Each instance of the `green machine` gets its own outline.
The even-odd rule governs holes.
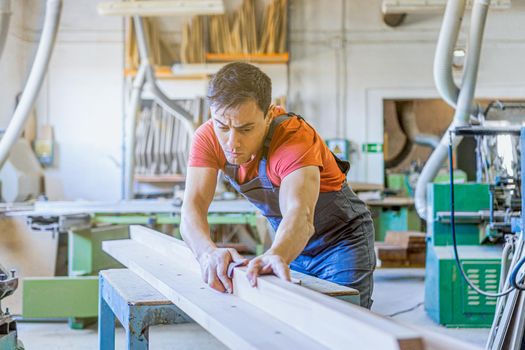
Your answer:
[[[23,320],[40,319],[68,319],[71,329],[81,329],[95,321],[98,314],[98,274],[100,270],[123,267],[120,263],[102,251],[102,242],[109,240],[127,239],[129,235],[128,230],[129,225],[170,226],[174,235],[178,235],[178,226],[181,220],[180,206],[175,206],[166,201],[144,200],[136,200],[118,204],[88,203],[79,208],[76,203],[45,203],[31,211],[13,213],[12,215],[25,216],[28,224],[34,231],[51,230],[59,235],[59,250],[57,265],[68,267],[65,271],[57,271],[56,276],[50,277],[27,277],[22,279],[23,288],[22,313]],[[250,203],[243,200],[227,200],[212,202],[208,219],[209,225],[243,225],[252,236],[243,235],[242,240],[238,229],[235,234],[239,241],[245,241],[251,237],[256,254],[262,254],[263,246],[257,237],[257,215]]]
[[[450,186],[446,184],[428,184],[427,199],[429,215],[427,222],[427,248],[425,290],[425,308],[428,314],[435,322],[450,327],[490,327],[493,320],[497,299],[477,294],[464,280],[456,266],[452,245],[450,211]],[[454,184],[455,198],[455,215],[458,252],[461,263],[467,275],[476,287],[494,293],[498,292],[502,252],[501,245],[491,244],[491,233],[486,224],[487,213],[490,209],[492,198],[490,185],[473,183]]]
[[[99,227],[86,225],[79,227],[71,227],[65,232],[59,232],[60,237],[65,235],[65,253],[58,256],[66,255],[67,264],[67,275],[50,277],[27,277],[23,279],[22,315],[25,320],[34,319],[52,319],[67,318],[71,329],[81,329],[95,321],[98,314],[98,272],[105,269],[114,268],[122,268],[122,265],[103,252],[101,247],[103,241],[129,238],[128,227],[123,225],[108,225]],[[61,244],[59,251],[63,249]]]
[[[387,231],[421,231],[421,221],[414,208],[414,200],[411,198],[406,198],[386,197],[379,200],[369,200],[365,201],[370,210],[373,219],[376,241],[384,241]]]
[[[5,350],[16,350],[23,349],[22,343],[18,340],[16,319],[10,313],[8,308],[2,309],[1,304],[1,300],[13,294],[18,286],[18,277],[14,274],[16,274],[15,270],[8,271],[0,264],[0,349]]]

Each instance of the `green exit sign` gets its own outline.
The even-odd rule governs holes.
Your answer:
[[[383,144],[381,143],[366,143],[362,144],[362,151],[365,153],[382,153],[383,151]]]

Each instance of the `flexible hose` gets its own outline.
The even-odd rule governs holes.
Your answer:
[[[453,163],[453,159],[452,155],[453,151],[452,140],[454,140],[450,132],[449,137],[450,139],[448,156],[450,177],[450,220],[453,244],[453,248],[455,261],[461,275],[466,283],[474,290],[479,294],[489,297],[501,297],[507,295],[515,289],[515,287],[511,287],[504,291],[496,293],[492,293],[482,290],[473,284],[466,274],[460,261],[458,252],[457,247],[457,243],[455,227],[455,217],[454,194],[454,186]],[[517,265],[513,272],[520,269]]]
[[[42,33],[36,55],[30,73],[19,102],[13,116],[5,133],[0,141],[0,169],[2,168],[8,157],[11,149],[20,136],[41,87],[51,56],[57,33],[60,19],[62,4],[62,0],[48,0],[46,6],[46,11]]]

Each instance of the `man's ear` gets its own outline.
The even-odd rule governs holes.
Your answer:
[[[265,122],[266,126],[269,126],[271,122],[271,115],[272,113],[270,109],[266,114],[265,117]]]

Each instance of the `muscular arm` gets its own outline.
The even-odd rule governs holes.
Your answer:
[[[317,166],[307,166],[294,171],[284,178],[281,184],[279,196],[279,204],[283,218],[276,233],[275,239],[270,249],[263,255],[250,261],[248,272],[248,277],[254,286],[257,275],[273,273],[283,279],[290,280],[290,275],[288,266],[302,251],[314,233],[313,219],[320,188],[320,172]]]
[[[210,237],[209,226],[207,220],[207,215],[209,207],[213,198],[216,184],[217,170],[212,168],[189,167],[187,173],[183,204],[181,212],[181,234],[184,240],[196,256],[200,255],[205,251],[215,247]]]
[[[217,170],[212,168],[189,167],[186,178],[186,184],[183,204],[181,212],[181,234],[184,240],[193,252],[199,262],[203,280],[212,288],[222,292],[226,291],[231,292],[232,290],[231,280],[227,275],[227,269],[230,262],[235,261],[245,261],[234,249],[218,249],[211,239],[207,217],[208,209],[213,199],[217,178]]]
[[[319,194],[320,182],[320,173],[318,167],[311,166],[298,169],[284,178],[281,185],[279,202],[281,211],[283,218],[276,233],[274,242],[268,253],[275,254],[281,256],[287,264],[291,263],[302,251],[311,237],[314,233],[314,227],[313,223],[315,208]]]

